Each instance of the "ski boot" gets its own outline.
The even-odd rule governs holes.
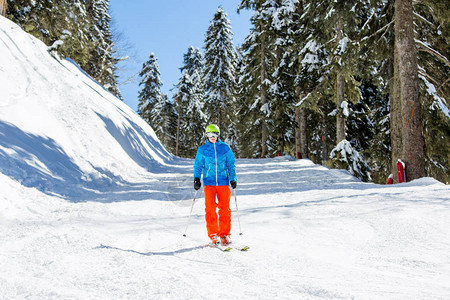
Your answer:
[[[211,244],[215,245],[219,245],[221,241],[219,236],[216,234],[212,234],[210,235],[211,243]]]
[[[225,246],[229,245],[230,243],[231,245],[231,240],[230,236],[226,235],[225,235],[221,237],[221,244]]]

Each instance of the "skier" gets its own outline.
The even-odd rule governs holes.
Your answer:
[[[206,136],[206,142],[198,148],[194,164],[194,190],[200,189],[201,185],[200,177],[203,171],[203,177],[205,200],[205,216],[208,235],[213,244],[218,244],[227,245],[231,243],[230,235],[231,225],[231,220],[230,199],[231,193],[229,185],[235,190],[237,183],[234,154],[228,145],[219,139],[220,134],[220,130],[218,126],[214,124],[210,124],[206,128],[205,132]]]

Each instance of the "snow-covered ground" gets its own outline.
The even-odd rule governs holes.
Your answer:
[[[46,46],[0,16],[0,299],[207,299],[222,298],[281,299],[450,299],[450,187],[428,177],[408,183],[388,186],[360,182],[345,171],[331,170],[306,160],[294,160],[288,157],[237,161],[238,182],[237,199],[242,233],[241,237],[233,196],[232,235],[234,244],[251,246],[248,252],[231,251],[227,253],[208,247],[204,217],[203,192],[199,194],[194,206],[191,222],[184,237],[193,195],[192,160],[180,159],[169,154],[155,137],[153,130],[128,107],[90,79],[70,61],[58,59],[47,53]]]

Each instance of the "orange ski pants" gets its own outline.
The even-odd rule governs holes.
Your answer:
[[[209,237],[212,237],[215,233],[221,237],[225,235],[229,235],[231,228],[231,219],[230,200],[231,192],[229,186],[211,186],[209,185],[204,187],[205,201],[205,216],[208,234]],[[218,209],[218,215],[217,212],[217,207]]]

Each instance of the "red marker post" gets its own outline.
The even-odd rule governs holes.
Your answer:
[[[405,164],[399,159],[396,165],[397,167],[398,179],[398,183],[406,182],[405,168]]]

